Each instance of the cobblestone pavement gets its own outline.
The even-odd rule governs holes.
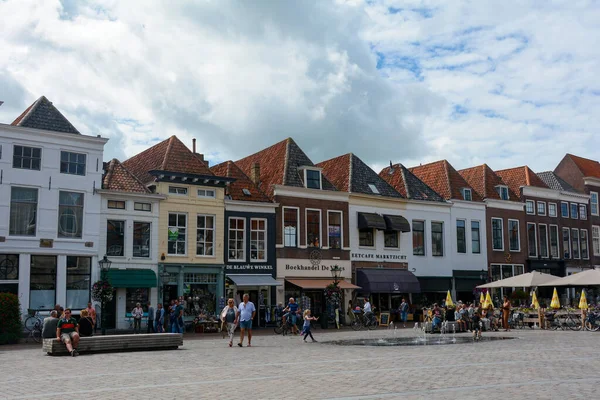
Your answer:
[[[595,398],[600,380],[600,333],[578,332],[517,331],[485,334],[489,336],[511,336],[519,339],[440,346],[405,347],[337,346],[326,342],[341,339],[404,337],[414,336],[412,330],[382,330],[372,332],[332,331],[315,330],[314,334],[319,343],[303,343],[299,337],[266,335],[255,336],[252,348],[228,348],[226,339],[215,337],[198,340],[184,340],[184,346],[176,351],[121,353],[82,355],[76,358],[45,356],[38,347],[27,346],[0,348],[0,399],[47,399],[135,399],[139,398],[174,399],[380,399],[471,399],[550,399]]]

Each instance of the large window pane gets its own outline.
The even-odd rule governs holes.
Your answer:
[[[267,221],[264,219],[251,219],[250,257],[252,261],[266,261],[267,259],[266,249],[267,227]]]
[[[86,154],[77,153],[64,151],[61,151],[61,156],[60,171],[61,173],[79,175],[85,176],[86,172]]]
[[[520,238],[519,225],[519,220],[508,220],[509,238],[509,251],[520,251],[520,243],[519,236]]]
[[[169,213],[168,226],[168,254],[175,255],[186,255],[186,236],[187,214],[175,213]]]
[[[215,238],[214,235],[215,225],[214,220],[214,216],[210,215],[197,215],[197,255],[206,256],[214,256],[214,242]]]
[[[229,260],[234,261],[245,261],[245,218],[229,218]]]
[[[307,239],[307,243],[306,241],[308,247],[321,247],[320,240],[320,222],[321,224],[320,215],[320,211],[312,210],[307,210],[306,213]]]
[[[425,230],[424,232],[425,225],[424,221],[418,221],[412,220],[413,230],[413,255],[425,255]]]
[[[587,230],[581,230],[580,233],[580,241],[581,241],[580,245],[581,251],[581,255],[582,259],[589,259],[588,245]]]
[[[133,243],[133,257],[150,257],[150,248],[151,224],[144,222],[134,222]]]
[[[359,246],[372,247],[374,246],[374,229],[370,229],[366,228],[368,229],[360,229],[359,232]]]
[[[443,222],[431,222],[432,236],[432,256],[443,256],[444,251],[443,246]]]
[[[10,216],[10,222],[9,235],[36,236],[36,221],[38,197],[38,189],[33,188],[11,187],[11,193]]]
[[[107,222],[107,248],[106,252],[107,256],[124,256],[124,235],[125,221],[109,220]]]
[[[30,309],[51,309],[55,306],[56,292],[57,257],[53,256],[47,256],[31,255],[30,283]]]
[[[576,259],[580,259],[579,242],[579,231],[580,230],[573,228],[571,233],[572,245],[572,258]]]
[[[59,208],[58,231],[58,237],[77,238],[82,238],[83,217],[84,197],[83,193],[60,191],[59,196]]]
[[[285,208],[283,209],[284,227],[284,247],[297,247],[298,227],[298,209]]]
[[[0,281],[18,281],[19,277],[19,258],[18,254],[0,254]]]
[[[477,254],[481,253],[480,244],[480,225],[479,221],[472,221],[471,224],[471,228],[472,234],[471,232],[472,246],[472,253]]]
[[[126,299],[125,312],[130,314],[135,307],[137,303],[140,303],[145,312],[147,312],[146,306],[148,302],[149,298],[149,288],[126,288]],[[168,314],[168,311],[165,312]],[[167,318],[167,315],[164,316]]]
[[[41,149],[37,148],[15,145],[13,149],[13,167],[16,168],[25,169],[40,170],[41,164]]]
[[[460,253],[466,253],[466,226],[465,228],[466,221],[462,220],[457,220],[456,223],[457,245],[457,252]]]
[[[531,223],[528,223],[527,226],[528,248],[528,253],[529,257],[537,257],[537,239],[536,228],[535,224]]]
[[[559,243],[558,230],[558,226],[552,225],[549,227],[550,235],[550,253],[551,257],[556,258],[560,257],[559,256]]]
[[[498,218],[492,218],[492,238],[493,250],[503,250],[503,231],[502,220]]]
[[[66,307],[74,309],[82,309],[87,307],[87,304],[90,300],[91,261],[91,257],[85,257],[67,256],[67,288]]]
[[[562,232],[563,240],[563,248],[564,258],[567,259],[571,258],[570,245],[571,247],[570,240],[570,232],[569,228],[563,228]]]
[[[542,224],[538,225],[539,232],[540,254],[540,256],[545,258],[548,257],[548,241],[547,230],[547,226]]]
[[[330,248],[335,249],[340,249],[342,241],[341,235],[342,217],[342,213],[340,212],[328,211],[328,244]]]

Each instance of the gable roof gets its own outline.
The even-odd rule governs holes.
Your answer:
[[[80,134],[80,133],[45,96],[42,96],[33,103],[18,117],[10,125],[60,132],[76,134]]]
[[[233,178],[237,179],[228,186],[228,193],[232,200],[263,202],[270,202],[268,196],[232,161],[226,161],[210,168],[214,175]],[[250,195],[244,194],[244,188],[249,191]]]
[[[577,191],[569,184],[553,172],[551,171],[545,171],[537,174],[540,179],[550,188],[556,190],[576,193]]]
[[[413,174],[447,200],[453,199],[464,200],[460,189],[464,188],[473,189],[446,159],[415,167],[409,169]],[[476,191],[472,190],[472,201],[482,201],[481,197]]]
[[[387,182],[404,197],[409,199],[418,200],[430,201],[445,202],[444,198],[418,178],[405,167],[400,162],[389,167],[384,168],[378,175]]]
[[[142,183],[147,184],[154,181],[154,177],[147,172],[155,170],[210,176],[214,175],[203,161],[202,161],[175,136],[171,137],[128,159],[123,162],[123,165],[137,177]]]
[[[323,173],[334,185],[339,190],[351,193],[361,193],[366,194],[400,198],[404,197],[399,193],[358,157],[352,153],[350,153],[316,164],[323,169]],[[369,185],[374,185],[378,193],[372,191]]]
[[[501,177],[496,174],[486,163],[481,165],[457,171],[479,195],[482,199],[495,199],[499,200],[501,199],[495,187],[501,185],[508,187],[509,195],[509,199],[519,199],[519,196],[503,181]]]
[[[116,159],[112,159],[108,164],[105,175],[103,176],[102,187],[104,189],[126,192],[139,193],[152,193],[144,184],[122,165],[120,161]]]
[[[260,188],[271,198],[274,192],[274,185],[281,185],[295,187],[304,187],[302,166],[315,166],[302,150],[291,137],[286,139],[256,153],[234,162],[246,175],[250,175],[251,168],[254,163],[260,164]],[[325,176],[322,176],[322,190],[338,191]]]
[[[521,200],[521,192],[520,188],[523,186],[530,186],[544,188],[549,188],[527,165],[519,167],[496,171],[495,172]]]
[[[577,167],[580,170],[584,177],[593,177],[600,178],[600,163],[597,161],[577,156],[570,154],[566,154],[565,158],[566,157],[570,158]]]

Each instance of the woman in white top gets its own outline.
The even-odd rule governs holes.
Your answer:
[[[132,316],[134,319],[134,334],[137,333],[139,334],[141,330],[141,322],[144,312],[142,308],[140,303],[137,303],[135,308],[132,311]]]
[[[233,335],[238,322],[237,317],[238,310],[234,303],[234,298],[229,298],[227,304],[222,311],[220,315],[220,318],[223,323],[226,324],[229,338],[229,347],[232,347]]]

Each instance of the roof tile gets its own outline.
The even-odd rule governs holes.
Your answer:
[[[117,191],[137,193],[151,193],[149,189],[116,159],[112,159],[108,164],[107,171],[103,177],[102,188],[105,189]]]
[[[418,178],[405,167],[402,164],[398,163],[385,168],[378,175],[387,182],[405,198],[416,200],[430,201],[445,202],[442,196]]]
[[[211,170],[215,175],[233,178],[237,179],[228,186],[228,193],[232,200],[262,202],[270,202],[268,196],[256,185],[252,181],[233,161],[227,161],[211,167]],[[243,193],[245,188],[250,194],[249,196]]]
[[[41,96],[18,117],[10,125],[52,131],[76,134],[80,134],[80,133],[45,96]]]
[[[498,185],[509,186],[486,164],[482,164],[482,165],[457,171],[479,195],[483,199],[501,199],[496,189]],[[509,188],[509,199],[517,199],[520,197]]]
[[[521,186],[530,186],[544,188],[549,188],[527,165],[519,167],[496,171],[495,172],[517,196],[517,198],[521,199]]]
[[[579,169],[584,176],[585,177],[591,177],[600,178],[600,163],[597,161],[577,156],[570,154],[565,155],[571,159]]]
[[[572,192],[576,193],[577,192],[574,188],[561,178],[552,171],[545,171],[537,174],[540,179],[549,187],[552,189],[562,191]]]
[[[414,167],[409,169],[412,173],[447,200],[453,199],[464,200],[460,189],[465,188],[473,189],[465,180],[454,168],[447,160],[442,160],[431,163]],[[482,201],[481,197],[476,191],[472,190],[472,201]]]

